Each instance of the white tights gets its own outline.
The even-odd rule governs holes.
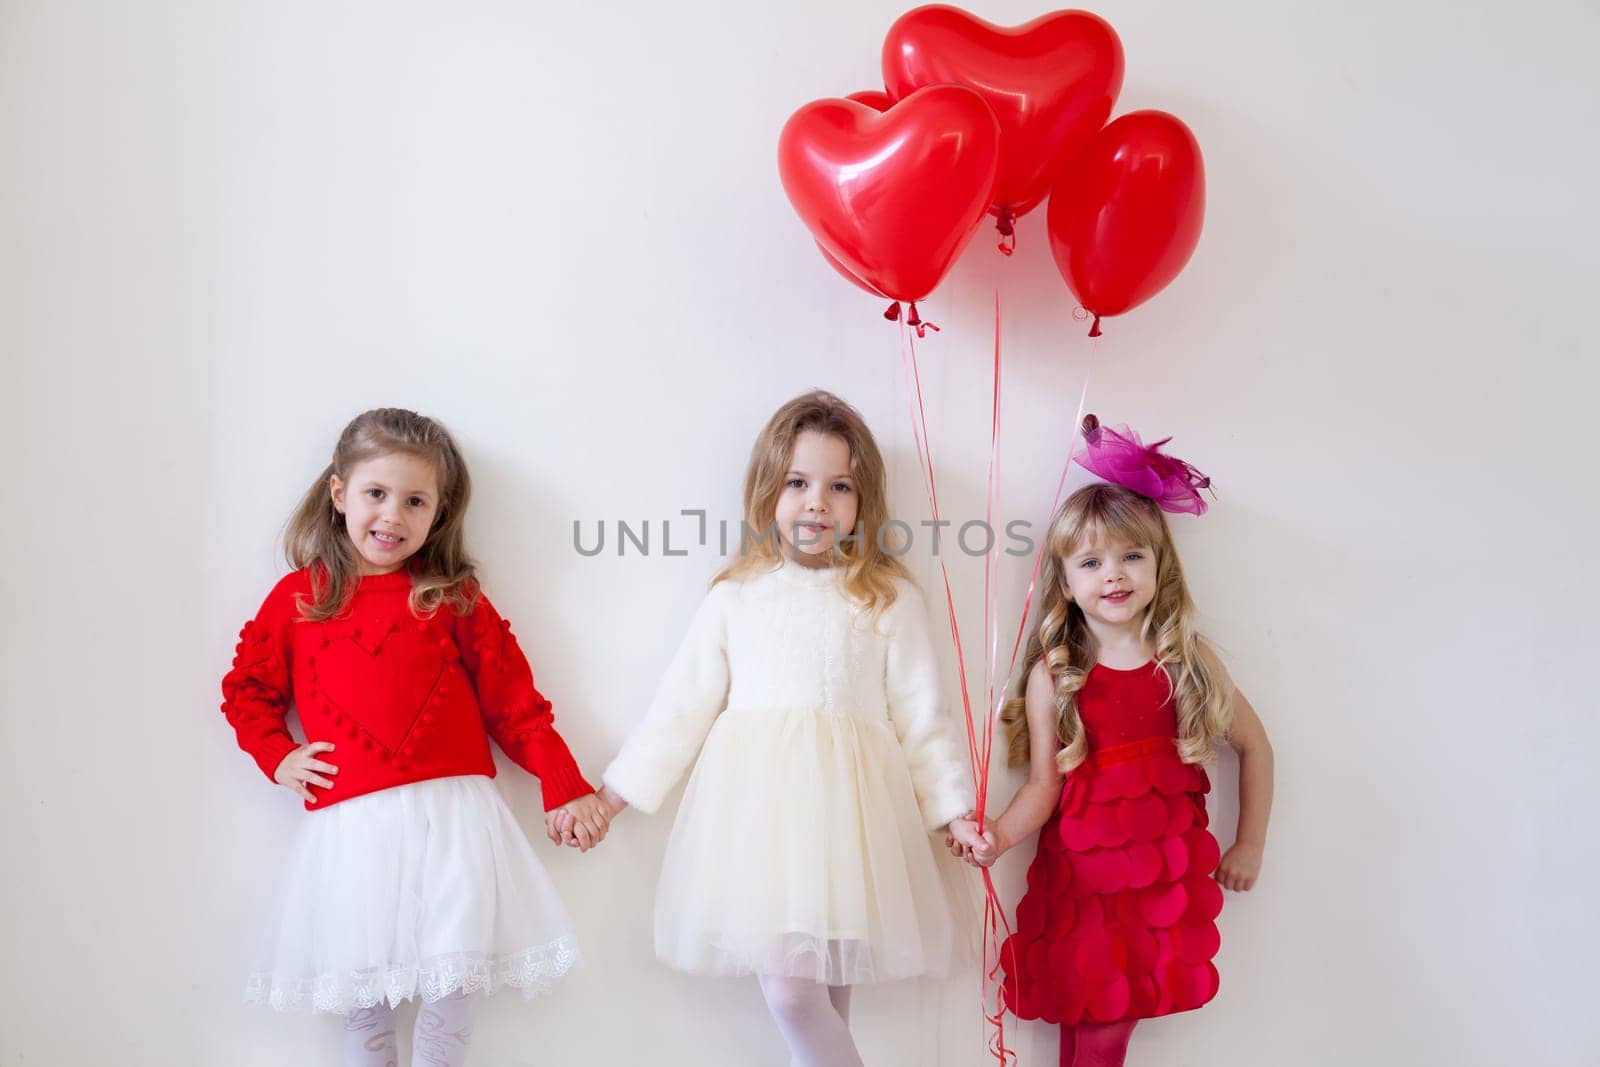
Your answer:
[[[862,1067],[862,1061],[848,1030],[850,986],[827,986],[805,979],[774,976],[760,976],[759,983],[770,1011],[790,1050],[792,1067]]]
[[[463,1067],[470,1047],[472,1006],[468,996],[458,993],[433,1003],[420,1003],[413,1032],[412,1059],[414,1067]],[[376,1006],[350,1011],[345,1023],[344,1067],[399,1067],[394,1012],[385,1002]]]

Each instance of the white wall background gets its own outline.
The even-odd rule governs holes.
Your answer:
[[[890,326],[817,257],[779,189],[773,151],[781,121],[804,100],[870,87],[894,3],[456,4],[0,1],[0,312],[6,500],[0,798],[0,1064],[335,1065],[337,1024],[241,1007],[239,984],[299,804],[258,777],[215,709],[234,633],[279,572],[275,535],[348,416],[373,404],[410,405],[442,417],[464,441],[480,489],[470,531],[496,601],[515,621],[581,763],[597,773],[641,711],[716,560],[576,555],[572,520],[664,519],[689,506],[736,518],[739,473],[753,434],[776,403],[813,384],[838,389],[862,408],[893,458],[896,511],[924,518]],[[1093,410],[1163,435],[1218,482],[1214,513],[1177,526],[1204,620],[1269,725],[1278,752],[1279,798],[1262,885],[1224,911],[1223,992],[1206,1010],[1140,1027],[1134,1064],[1596,1064],[1594,699],[1593,305],[1599,16],[1591,3],[1147,4],[1107,0],[1129,58],[1121,110],[1160,105],[1185,117],[1206,149],[1211,203],[1199,252],[1177,284],[1106,332],[1092,386]],[[577,918],[590,962],[550,1000],[490,1002],[478,1025],[478,1065],[783,1064],[754,984],[678,977],[652,960],[649,909],[669,818],[626,817],[598,853],[542,851]],[[1042,211],[1027,218],[1004,276],[1007,370],[1004,512],[1043,522],[1087,352],[1048,254]],[[943,497],[950,514],[981,515],[993,253],[983,236],[924,310],[946,328],[923,349]],[[975,979],[861,990],[855,1028],[869,1064],[911,1067],[983,1063]],[[499,784],[536,834],[538,786],[518,772]],[[1022,1065],[1054,1064],[1053,1030],[1021,1027]],[[964,619],[979,611],[980,567],[952,564]],[[1006,618],[1017,612],[1025,567],[1005,560]],[[978,13],[1020,23],[1040,8],[996,0]],[[1231,832],[1234,792],[1226,764],[1215,812]],[[1014,854],[1000,873],[1014,905],[1026,856]]]

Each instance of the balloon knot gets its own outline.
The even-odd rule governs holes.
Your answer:
[[[1014,226],[1015,216],[1010,206],[1002,206],[997,213],[996,228],[1001,238],[997,246],[998,250],[1005,256],[1011,256],[1014,252],[1016,244]]]
[[[929,329],[939,332],[940,328],[931,322],[926,322],[920,318],[915,301],[909,305],[909,311],[906,321],[907,325],[915,328],[918,339],[925,338],[925,331]]]
[[[887,320],[894,322],[899,321],[901,314],[901,306],[899,302],[895,301],[890,304],[883,313],[883,317]]]

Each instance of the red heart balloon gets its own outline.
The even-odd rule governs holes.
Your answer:
[[[889,94],[898,100],[929,84],[965,85],[981,94],[993,109],[1002,130],[1000,171],[992,205],[1003,218],[1019,217],[1042,202],[1058,172],[1106,122],[1122,85],[1124,66],[1122,45],[1111,25],[1091,13],[1074,10],[1056,11],[1014,28],[997,26],[950,5],[930,5],[911,10],[894,23],[885,40],[882,56],[883,75]]]
[[[1199,239],[1204,213],[1204,167],[1199,145],[1189,128],[1175,116],[1149,109],[1121,116],[1101,130],[1058,181],[1049,198],[1048,225],[1053,256],[1063,277],[1080,304],[1098,317],[1120,314],[1150,298],[1167,285],[1188,262]]]
[[[847,94],[846,99],[852,100],[865,105],[876,111],[882,112],[887,110],[894,104],[895,100],[885,92],[877,90],[865,90]]]
[[[992,198],[999,152],[999,127],[989,106],[973,91],[948,84],[914,92],[882,114],[859,102],[831,98],[804,105],[787,121],[779,138],[779,172],[785,190],[794,208],[824,251],[864,284],[893,300],[919,301],[934,289],[972,236]]]
[[[846,99],[863,104],[878,112],[887,111],[895,102],[887,93],[876,90],[865,90],[847,94]],[[865,291],[875,296],[885,297],[879,290],[863,281],[852,273],[823,247],[819,243],[817,247],[819,252],[829,264],[844,278]]]
[[[888,300],[887,296],[874,286],[870,285],[852,273],[848,267],[841,263],[818,242],[817,247],[819,252],[830,266],[845,279],[870,294]]]

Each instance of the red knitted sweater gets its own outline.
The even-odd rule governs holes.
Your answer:
[[[245,750],[270,779],[285,756],[297,746],[284,721],[292,699],[308,741],[330,741],[337,747],[319,757],[339,768],[331,789],[310,788],[319,800],[310,810],[393,786],[447,776],[496,773],[488,741],[490,735],[517,764],[540,778],[546,811],[593,792],[553,724],[551,705],[535,688],[530,668],[509,627],[482,595],[470,615],[459,615],[447,603],[431,618],[419,618],[409,610],[410,575],[404,571],[362,578],[351,602],[340,616],[325,622],[306,621],[298,612],[297,597],[312,597],[308,570],[283,577],[242,632],[232,668],[222,680],[223,712]]]

